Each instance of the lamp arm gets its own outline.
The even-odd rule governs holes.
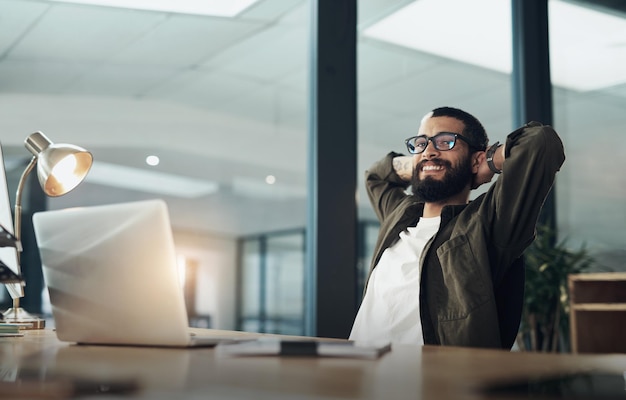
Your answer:
[[[26,179],[35,166],[38,158],[34,156],[22,174],[17,187],[16,196],[15,206],[14,227],[14,235],[18,242],[21,238],[21,225],[22,203],[22,195]],[[20,268],[20,251],[17,252],[18,264],[18,268]]]

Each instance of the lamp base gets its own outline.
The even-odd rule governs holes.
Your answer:
[[[10,308],[2,313],[4,323],[19,324],[21,329],[33,330],[38,329],[45,329],[45,320],[34,316],[30,314],[26,311],[20,307],[17,308]]]

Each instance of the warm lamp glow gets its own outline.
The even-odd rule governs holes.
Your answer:
[[[84,166],[86,160],[79,162],[80,155],[73,154],[65,157],[53,167],[43,187],[45,193],[49,196],[59,196],[69,192],[75,188],[84,178],[88,171]]]
[[[37,160],[37,173],[40,184],[46,195],[54,197],[63,195],[74,189],[85,177],[90,170],[93,160],[92,155],[84,149],[77,146],[66,144],[54,144],[40,132],[36,132],[27,138],[26,142],[26,146],[31,152]]]

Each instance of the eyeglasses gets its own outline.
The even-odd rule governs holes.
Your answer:
[[[465,137],[459,134],[448,132],[441,132],[432,137],[429,137],[425,135],[421,135],[408,138],[404,141],[410,154],[419,154],[425,151],[428,145],[430,140],[438,151],[445,151],[452,150],[456,143],[457,139],[460,139],[467,143],[472,148],[476,147]]]

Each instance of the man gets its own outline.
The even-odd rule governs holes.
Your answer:
[[[422,119],[418,135],[405,140],[410,157],[391,152],[366,173],[367,190],[381,225],[363,300],[349,338],[354,340],[501,348],[511,348],[520,322],[524,279],[521,255],[534,239],[536,225],[541,207],[565,158],[562,142],[552,128],[533,122],[511,133],[504,144],[495,143],[487,148],[488,138],[482,125],[473,115],[455,108],[441,107],[430,112]],[[470,190],[488,182],[499,172],[499,177],[487,192],[470,202]],[[410,183],[413,194],[406,194]]]

